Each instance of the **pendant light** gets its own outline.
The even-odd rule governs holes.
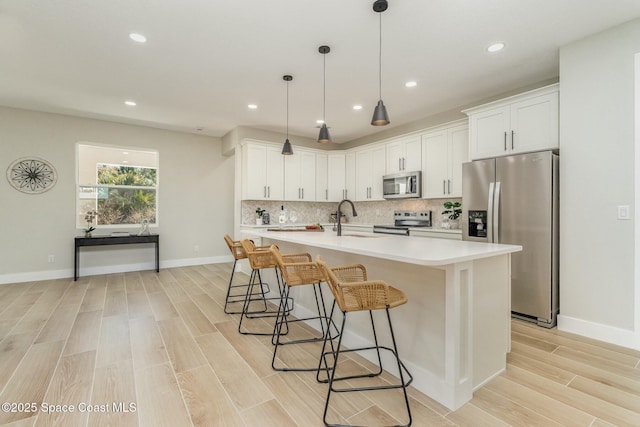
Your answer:
[[[325,115],[326,105],[326,57],[325,55],[330,52],[330,47],[324,45],[319,47],[318,51],[323,55],[323,122],[319,134],[318,139],[318,143],[330,143],[331,140],[328,129],[326,125]]]
[[[292,145],[289,140],[289,83],[294,78],[290,75],[284,75],[282,80],[286,81],[286,139],[281,152],[282,155],[293,155]]]
[[[381,75],[382,63],[382,12],[386,11],[388,7],[387,0],[376,0],[373,4],[373,10],[379,14],[380,23],[379,26],[379,100],[373,114],[371,125],[376,126],[381,126],[388,125],[390,122],[386,108],[383,103],[381,93],[382,79]]]

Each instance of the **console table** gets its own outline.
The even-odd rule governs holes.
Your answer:
[[[74,268],[74,281],[77,281],[79,274],[79,257],[80,247],[87,246],[119,245],[130,244],[138,244],[151,243],[155,244],[155,260],[156,272],[159,272],[159,234],[151,234],[149,235],[109,236],[108,235],[91,237],[75,237]]]

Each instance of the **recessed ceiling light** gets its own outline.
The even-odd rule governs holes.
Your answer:
[[[497,52],[501,50],[505,47],[505,43],[501,42],[497,42],[487,47],[487,51],[490,52]]]
[[[130,153],[126,151],[123,151],[122,153],[123,155],[127,155]]]
[[[131,100],[128,100],[124,102],[127,106],[136,106],[137,104],[136,102]]]
[[[147,40],[145,36],[141,34],[137,33],[130,33],[129,35],[130,39],[139,43],[145,43]]]
[[[415,81],[408,81],[405,83],[405,87],[410,88],[416,87],[417,86],[417,82]]]
[[[315,123],[319,124],[323,124],[324,122],[324,120],[320,119],[315,121],[317,122]]]
[[[127,163],[129,162],[126,160],[121,161],[126,164]]]
[[[353,108],[355,110],[362,110],[363,106],[361,105],[354,105]]]
[[[255,104],[249,104],[247,107],[250,109],[254,110],[258,108],[259,107]]]

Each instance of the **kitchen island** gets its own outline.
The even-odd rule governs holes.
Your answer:
[[[263,245],[277,244],[282,252],[309,252],[312,256],[321,255],[330,266],[358,263],[365,265],[369,278],[384,280],[404,291],[409,303],[395,309],[391,313],[401,358],[414,376],[413,386],[450,409],[455,410],[471,399],[474,390],[505,370],[506,355],[510,348],[510,254],[522,250],[520,246],[365,233],[345,233],[339,237],[330,231],[315,233],[255,230],[242,230],[243,237],[260,238]],[[349,323],[349,333],[342,339],[347,348],[371,344],[367,328],[368,316],[364,315]],[[313,310],[313,296],[305,294],[305,289],[295,289],[296,315],[300,317],[307,315]]]

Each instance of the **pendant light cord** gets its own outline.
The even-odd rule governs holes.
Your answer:
[[[382,99],[381,92],[381,83],[382,79],[381,75],[382,49],[382,13],[379,13],[379,99]]]
[[[286,138],[288,141],[289,133],[288,135],[289,125],[289,81],[287,81],[286,84]]]
[[[323,54],[323,121],[325,125],[326,123],[326,54]]]

